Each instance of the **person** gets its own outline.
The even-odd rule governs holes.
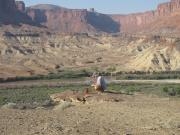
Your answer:
[[[93,80],[93,85],[92,85],[96,91],[100,92],[104,92],[105,91],[107,87],[106,82],[103,76],[100,76],[98,72],[98,74],[94,73],[93,74],[92,76]]]

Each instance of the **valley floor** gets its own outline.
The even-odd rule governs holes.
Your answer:
[[[0,134],[3,135],[81,135],[79,134],[86,135],[140,135],[180,135],[180,100],[177,98],[169,98],[165,97],[161,98],[156,96],[150,95],[137,94],[133,95],[128,95],[120,94],[122,101],[118,102],[97,102],[89,104],[76,104],[64,110],[60,110],[46,109],[41,108],[32,110],[26,110],[0,109]]]

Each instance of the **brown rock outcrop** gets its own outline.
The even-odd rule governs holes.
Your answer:
[[[21,12],[25,12],[25,3],[22,1],[16,1],[16,6],[17,10],[19,10]]]

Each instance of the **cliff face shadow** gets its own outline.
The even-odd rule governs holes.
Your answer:
[[[101,31],[109,33],[116,33],[120,32],[120,24],[119,24],[113,20],[110,16],[107,15],[94,12],[88,12],[87,20],[88,22],[89,23],[95,28],[99,31]]]
[[[33,20],[32,19],[31,17],[30,17],[26,14],[22,12],[18,11],[17,11],[13,13],[12,12],[8,13],[2,12],[0,14],[0,24],[3,25],[14,25],[21,26],[23,24],[27,24],[33,26],[42,27],[46,27],[40,24],[40,23]],[[45,19],[47,18],[43,18],[43,22]],[[40,19],[42,20],[41,17]]]
[[[15,24],[20,24],[18,25],[23,24],[28,24],[34,26],[43,27],[40,23],[33,20],[31,19],[33,18],[31,18],[27,15],[26,14],[21,12],[17,12],[15,15],[13,21],[14,19]]]
[[[29,15],[28,17],[32,19],[32,20],[38,23],[39,24],[48,22],[47,21],[47,17],[45,13],[45,10],[38,9],[28,9],[26,10],[27,14],[28,12],[32,12],[30,11],[33,10],[34,14],[33,18],[31,18]]]

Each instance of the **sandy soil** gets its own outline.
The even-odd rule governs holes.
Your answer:
[[[63,110],[46,109],[41,108],[33,110],[26,110],[0,109],[0,135],[81,135],[79,134],[86,135],[138,135],[180,135],[180,100],[178,99],[161,98],[154,96],[146,96],[137,94],[133,96],[121,95],[122,101],[118,102],[96,102],[89,104],[76,104],[70,107]]]

